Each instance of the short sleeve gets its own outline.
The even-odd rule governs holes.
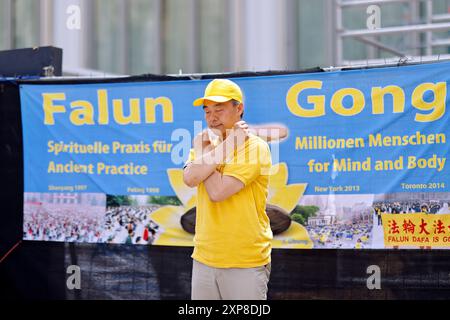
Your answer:
[[[234,156],[230,161],[225,164],[222,175],[225,175],[234,177],[241,181],[246,186],[247,186],[261,175],[268,175],[271,165],[271,157],[268,145],[264,142],[255,141],[257,142],[250,143],[244,147],[236,151]]]

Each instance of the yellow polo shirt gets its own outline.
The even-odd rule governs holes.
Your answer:
[[[235,151],[224,164],[216,169],[223,175],[231,176],[240,180],[244,184],[244,188],[224,201],[218,202],[211,202],[203,182],[199,184],[198,189],[196,216],[196,231],[194,239],[194,250],[192,258],[211,267],[222,268],[248,268],[261,266],[270,262],[272,233],[269,219],[265,211],[268,191],[269,172],[271,165],[271,156],[269,147],[265,141],[254,135],[250,135],[246,142]]]

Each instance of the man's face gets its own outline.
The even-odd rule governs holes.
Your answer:
[[[236,122],[241,120],[240,116],[243,110],[243,104],[233,105],[233,102],[231,101],[220,103],[208,100],[204,100],[204,107],[205,119],[209,128],[213,129],[215,131],[220,131],[224,137],[227,129],[232,128]]]

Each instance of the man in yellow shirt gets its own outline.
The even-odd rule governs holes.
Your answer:
[[[203,106],[206,121],[209,129],[198,135],[193,142],[193,151],[184,168],[184,182],[191,187],[197,187],[196,221],[193,258],[192,299],[247,299],[264,300],[267,296],[267,286],[270,274],[272,232],[269,219],[265,211],[271,162],[270,150],[266,142],[257,136],[250,133],[248,125],[242,120],[244,109],[242,92],[238,85],[227,79],[215,79],[208,84],[204,96],[194,101],[194,106]]]

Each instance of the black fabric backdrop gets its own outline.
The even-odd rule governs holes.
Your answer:
[[[192,262],[190,255],[193,248],[154,246],[62,243],[54,242],[22,241],[23,197],[23,152],[19,89],[19,81],[3,81],[0,85],[0,138],[1,162],[0,259],[17,243],[21,242],[0,264],[0,299],[189,299]],[[272,271],[268,295],[269,299],[450,299],[450,250],[332,250],[328,249],[304,250],[290,250],[274,249],[272,256]],[[116,79],[42,80],[20,81],[38,83],[74,83],[185,80],[192,78],[149,75]],[[81,269],[81,289],[69,290],[66,285],[67,275],[66,270],[69,265],[79,265]],[[378,265],[381,270],[381,290],[368,290],[366,283],[368,276],[367,267],[371,265]],[[287,72],[271,72],[261,73],[247,72],[242,73],[201,76],[207,78],[282,74]],[[319,68],[300,72],[321,72]]]

